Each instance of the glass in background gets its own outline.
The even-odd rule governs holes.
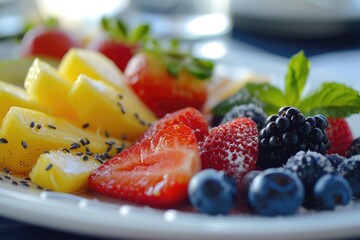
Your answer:
[[[132,0],[128,11],[124,12],[122,16],[130,24],[135,25],[143,23],[149,23],[152,28],[152,33],[159,38],[175,38],[183,40],[194,40],[222,35],[223,35],[231,31],[232,25],[230,14],[230,0],[154,0],[150,1],[146,0]]]

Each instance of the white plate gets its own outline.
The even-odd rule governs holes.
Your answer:
[[[160,210],[131,204],[91,193],[84,194],[80,196],[39,190],[32,183],[29,188],[21,182],[22,180],[14,177],[8,178],[5,173],[0,173],[0,215],[17,220],[45,227],[99,237],[150,239],[202,239],[206,240],[217,239],[306,239],[329,239],[360,236],[360,203],[355,203],[335,211],[309,212],[301,211],[297,216],[272,218],[255,216],[247,214],[233,214],[229,216],[209,216],[193,212],[184,206],[180,209]],[[264,73],[269,69],[278,69],[270,75],[274,82],[283,79],[285,66],[281,67],[283,61],[276,61],[272,58],[267,58],[260,54],[261,58],[252,59],[250,55],[240,60],[239,64],[262,62],[257,70]],[[359,122],[352,121],[352,129],[359,129]],[[236,72],[237,67],[228,69],[230,74]]]

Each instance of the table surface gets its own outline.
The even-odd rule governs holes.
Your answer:
[[[301,49],[305,50],[306,54],[311,57],[315,57],[327,53],[346,50],[360,50],[360,23],[355,25],[352,30],[342,35],[324,39],[294,39],[281,37],[261,35],[235,29],[229,36],[235,44],[244,45],[242,44],[248,45],[250,50],[253,47],[257,49],[268,53],[287,58]],[[43,228],[0,217],[0,238],[5,240],[10,239],[18,240],[30,237],[32,239],[63,239],[90,240],[95,238],[57,231]],[[0,42],[0,46],[6,42]]]

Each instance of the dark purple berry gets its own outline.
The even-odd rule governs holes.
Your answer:
[[[290,158],[289,159],[284,167],[284,168],[296,173],[304,185],[305,189],[305,195],[304,206],[308,208],[312,208],[316,207],[316,203],[313,192],[314,187],[318,179],[319,179],[326,174],[333,173],[334,169],[330,161],[323,155],[319,153],[310,151],[305,152],[301,151],[295,155]]]
[[[345,156],[348,158],[353,157],[351,156],[359,155],[360,153],[360,137],[356,137],[358,138],[355,138],[346,152]]]
[[[279,110],[279,114],[269,116],[266,122],[266,126],[260,131],[259,138],[260,145],[259,149],[258,166],[263,169],[283,166],[286,163],[287,159],[294,155],[301,150],[305,151],[309,150],[325,154],[327,150],[331,145],[325,130],[323,130],[316,125],[317,120],[321,125],[320,127],[324,127],[327,121],[321,114],[314,117],[304,117],[302,113],[297,109],[293,107],[284,107]]]

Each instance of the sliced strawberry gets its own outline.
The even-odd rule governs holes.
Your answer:
[[[336,153],[344,157],[347,150],[351,144],[353,140],[353,136],[349,126],[345,118],[328,118],[329,125],[326,130],[326,132],[329,138],[331,145],[327,153],[332,154]]]
[[[148,138],[154,135],[158,131],[160,130],[176,124],[183,124],[187,126],[192,129],[198,141],[198,142],[202,142],[208,134],[209,130],[208,131],[209,127],[202,113],[196,109],[191,107],[188,107],[165,115],[165,116],[154,123],[152,125],[144,134],[139,140],[140,141],[145,138]]]
[[[213,168],[226,173],[234,178],[238,185],[245,174],[255,169],[258,156],[258,131],[255,122],[248,118],[239,118],[211,129],[208,136],[205,140],[201,147],[201,159],[203,168]]]
[[[190,180],[193,175],[200,170],[201,161],[196,138],[192,130],[184,125],[172,125],[157,132],[150,138],[146,138],[142,141],[132,146],[101,166],[93,172],[89,178],[89,185],[91,189],[114,197],[132,201],[155,207],[164,208],[173,207],[177,205],[187,197],[187,187]]]

